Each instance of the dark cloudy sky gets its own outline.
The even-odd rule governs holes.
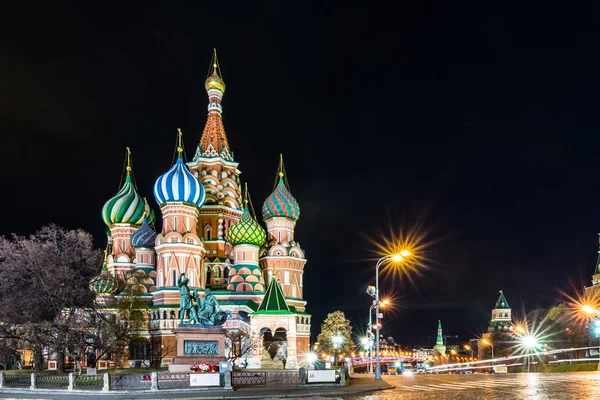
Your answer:
[[[402,342],[433,343],[437,319],[442,319],[445,330],[465,340],[485,327],[500,288],[517,311],[551,303],[562,289],[589,282],[595,264],[600,218],[599,188],[600,120],[599,40],[594,8],[562,2],[525,2],[517,7],[501,2],[406,1],[402,2],[209,2],[55,2],[4,5],[0,27],[0,177],[2,184],[0,233],[30,233],[48,222],[90,230],[104,247],[101,207],[118,190],[125,145],[132,148],[135,175],[140,193],[150,198],[153,181],[169,167],[177,127],[182,129],[190,159],[205,123],[207,98],[203,87],[213,47],[217,47],[227,89],[223,103],[227,135],[258,209],[272,188],[279,153],[283,152],[291,188],[302,208],[296,236],[306,251],[305,296],[314,319],[313,337],[328,311],[344,309],[357,327],[364,328],[369,302],[363,290],[374,277],[375,248],[366,238],[381,242],[384,233],[419,226],[429,245],[423,254],[432,261],[415,281],[382,279],[383,290],[401,298],[402,309],[386,319],[385,328]]]

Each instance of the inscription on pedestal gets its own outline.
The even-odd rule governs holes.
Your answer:
[[[184,340],[184,355],[219,355],[219,341],[194,340]]]

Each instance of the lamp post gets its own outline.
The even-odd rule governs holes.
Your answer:
[[[591,316],[595,316],[600,317],[600,310],[598,310],[591,306],[587,304],[586,304],[581,307],[581,308],[583,312]],[[597,369],[597,371],[600,371],[600,319],[599,319],[594,322],[595,327],[594,331],[596,335],[599,339],[599,343],[598,351],[599,361]]]
[[[337,367],[338,362],[338,358],[339,350],[338,350],[343,342],[343,338],[339,335],[334,335],[332,338],[332,340],[335,352],[335,358],[334,365],[336,365]]]
[[[392,261],[398,263],[402,261],[406,257],[410,256],[410,252],[408,250],[404,250],[399,253],[392,255],[387,255],[378,260],[376,267],[376,276],[375,295],[375,299],[374,304],[376,312],[376,363],[375,380],[381,380],[380,352],[380,326],[379,321],[380,317],[379,308],[380,303],[379,292],[379,269],[382,264],[387,261]]]
[[[473,350],[471,346],[467,344],[465,346],[464,344],[464,349],[468,351],[470,350],[471,358],[472,360],[473,356]]]
[[[377,301],[375,300],[374,299],[373,304],[370,308],[369,313],[369,320],[367,330],[367,338],[369,345],[369,372],[373,374],[373,365],[372,361],[373,357],[373,346],[372,339],[371,339],[373,335],[372,330],[372,317],[373,311],[377,306]]]
[[[493,364],[494,354],[494,347],[492,342],[486,339],[483,339],[482,342],[487,345],[491,347],[491,358]]]

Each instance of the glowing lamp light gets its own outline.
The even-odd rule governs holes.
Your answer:
[[[317,359],[317,355],[313,352],[308,352],[305,357],[306,357],[306,361],[311,364],[313,364]]]
[[[391,257],[392,261],[396,262],[400,262],[404,260],[403,259],[402,255],[398,254],[396,254]]]
[[[528,335],[522,338],[523,345],[528,348],[534,348],[538,346],[538,344],[537,340],[534,336]]]
[[[403,257],[407,257],[411,255],[410,251],[406,250],[402,250],[400,253],[401,256]]]
[[[594,313],[594,309],[589,305],[586,304],[581,307],[582,311],[584,311],[586,313],[590,314]]]

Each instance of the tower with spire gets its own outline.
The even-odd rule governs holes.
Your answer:
[[[126,279],[127,274],[135,267],[135,251],[131,244],[131,236],[143,222],[146,215],[150,222],[154,222],[154,213],[149,206],[138,193],[134,183],[130,149],[127,146],[126,151],[125,181],[118,193],[104,204],[102,211],[102,217],[108,228],[108,239],[110,252],[107,256],[106,268],[108,272],[122,280]]]
[[[488,330],[489,333],[499,332],[503,332],[508,331],[512,324],[512,320],[511,309],[504,295],[502,290],[500,290],[499,295],[491,314],[491,318]]]
[[[229,270],[227,290],[238,292],[242,292],[263,293],[265,289],[265,281],[258,260],[258,255],[260,247],[264,244],[266,237],[265,231],[251,214],[248,206],[249,200],[248,190],[246,185],[244,204],[244,212],[240,220],[231,226],[227,233],[227,240],[233,247],[233,256],[234,266]]]
[[[600,298],[600,249],[598,252],[598,256],[594,272],[592,276],[592,285],[585,288],[585,294],[595,298],[596,297]],[[600,238],[600,232],[599,235],[599,240]]]
[[[187,164],[190,170],[200,181],[204,187],[206,194],[206,201],[205,206],[201,208],[198,220],[198,234],[203,237],[206,248],[206,285],[214,289],[225,288],[227,284],[227,270],[232,263],[232,247],[226,240],[227,230],[241,218],[243,210],[238,164],[234,159],[234,155],[230,147],[225,130],[222,116],[223,110],[221,103],[225,90],[225,86],[215,49],[214,49],[208,76],[205,82],[205,87],[209,99],[207,119],[199,143],[192,161]]]
[[[442,329],[441,320],[438,320],[438,327],[436,340],[436,344],[434,347],[434,352],[436,357],[445,357],[446,355],[446,346],[444,345]]]
[[[299,204],[291,194],[285,171],[282,154],[280,154],[278,169],[273,191],[264,202],[262,209],[263,218],[267,228],[268,236],[264,246],[261,250],[260,257],[260,264],[264,272],[267,285],[275,278],[277,278],[290,305],[294,306],[298,313],[300,323],[297,332],[297,351],[302,352],[309,351],[310,342],[310,315],[305,312],[306,302],[303,298],[303,279],[304,267],[306,263],[305,254],[300,245],[295,239],[295,227],[300,215]]]
[[[206,253],[203,241],[199,236],[197,230],[199,215],[199,209],[203,206],[205,199],[204,189],[196,177],[188,170],[183,160],[183,149],[182,132],[178,129],[177,159],[170,169],[158,178],[154,186],[154,196],[160,208],[162,216],[162,232],[156,236],[155,249],[157,257],[157,290],[153,292],[154,300],[154,305],[179,304],[179,291],[177,285],[178,276],[184,272],[189,280],[190,288],[204,289],[206,285],[203,260]]]

